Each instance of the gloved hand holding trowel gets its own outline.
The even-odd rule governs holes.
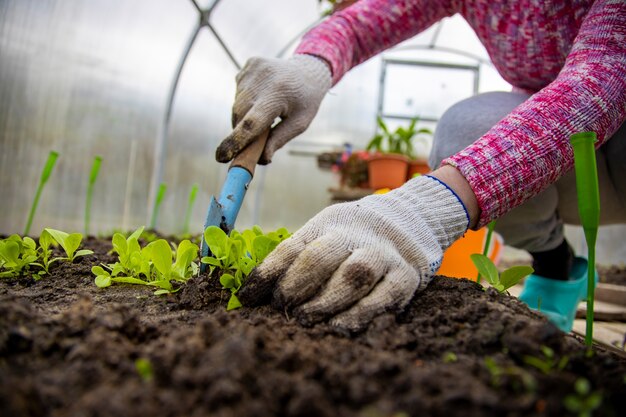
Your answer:
[[[599,159],[600,189],[609,191],[610,204],[602,206],[605,221],[626,222],[626,128],[620,128],[626,116],[626,45],[617,39],[626,36],[626,7],[621,0],[599,0],[571,13],[580,19],[556,19],[549,4],[531,21],[516,18],[519,8],[494,7],[485,0],[483,8],[456,7],[458,2],[363,0],[336,14],[306,34],[294,57],[286,60],[251,59],[237,77],[237,93],[233,110],[233,132],[217,149],[217,160],[227,162],[281,117],[280,122],[271,131],[259,163],[269,163],[274,152],[309,126],[326,92],[353,66],[430,26],[435,20],[460,12],[470,22],[491,55],[500,74],[525,93],[489,93],[472,97],[453,106],[438,122],[430,164],[438,168],[430,174],[416,178],[392,192],[326,208],[280,245],[250,276],[238,295],[244,306],[272,300],[277,306],[291,309],[304,325],[330,319],[330,323],[344,330],[361,330],[376,314],[403,309],[416,292],[425,287],[440,266],[443,251],[469,228],[478,228],[498,217],[497,229],[508,244],[527,250],[533,255],[536,274],[529,277],[521,298],[535,309],[540,298],[543,310],[558,327],[568,332],[576,306],[583,295],[586,278],[585,259],[575,258],[563,235],[563,221],[577,223],[573,177],[565,174],[574,163],[568,136],[583,129],[596,131],[601,147]],[[515,31],[492,32],[499,22],[526,22]],[[556,54],[549,39],[567,39],[562,55]],[[545,31],[530,30],[539,24]]]

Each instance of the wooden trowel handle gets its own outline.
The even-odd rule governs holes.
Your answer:
[[[240,152],[233,160],[230,166],[231,168],[236,166],[244,168],[249,171],[252,176],[254,175],[254,171],[264,149],[269,133],[269,129],[267,129]]]

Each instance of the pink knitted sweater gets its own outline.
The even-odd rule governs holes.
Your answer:
[[[573,167],[573,152],[568,140],[571,134],[582,131],[596,131],[599,140],[597,146],[608,140],[626,118],[626,0],[361,0],[354,5],[330,17],[305,35],[296,52],[317,56],[327,61],[332,69],[333,83],[337,83],[348,70],[378,53],[424,30],[444,17],[460,13],[472,27],[484,45],[501,76],[514,86],[534,94],[471,146],[443,161],[457,168],[465,176],[476,195],[481,211],[478,228],[536,195]]]

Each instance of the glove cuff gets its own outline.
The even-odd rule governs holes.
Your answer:
[[[469,227],[469,215],[462,201],[448,185],[434,177],[424,175],[412,179],[401,187],[381,196],[393,199],[399,204],[405,205],[405,209],[408,213],[417,211],[436,237],[439,244],[444,250],[465,233]]]
[[[332,74],[329,65],[322,59],[311,55],[303,54],[296,54],[288,59],[291,63],[297,67],[299,71],[308,73],[313,81],[318,83],[318,87],[322,89],[326,92],[330,89],[332,82]]]

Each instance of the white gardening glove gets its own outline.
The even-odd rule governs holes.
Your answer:
[[[270,162],[274,152],[283,146],[290,140],[301,133],[309,126],[317,111],[324,96],[331,86],[331,72],[325,61],[309,55],[296,55],[288,59],[275,59],[251,58],[237,76],[237,90],[232,113],[233,132],[217,147],[216,158],[219,162],[227,162],[234,158],[242,149],[272,125],[275,119],[280,117],[281,121],[271,131],[259,163],[266,164]]]
[[[467,211],[457,196],[445,184],[430,176],[421,176],[411,180],[403,186],[384,195],[373,195],[354,202],[333,205],[324,209],[289,238],[280,244],[251,274],[238,294],[240,301],[249,306],[267,302],[273,294],[272,304],[278,308],[294,309],[294,315],[302,325],[309,325],[332,317],[330,324],[342,330],[361,331],[374,317],[383,313],[401,311],[411,299],[416,291],[423,289],[440,267],[444,250],[467,231],[469,220]]]

